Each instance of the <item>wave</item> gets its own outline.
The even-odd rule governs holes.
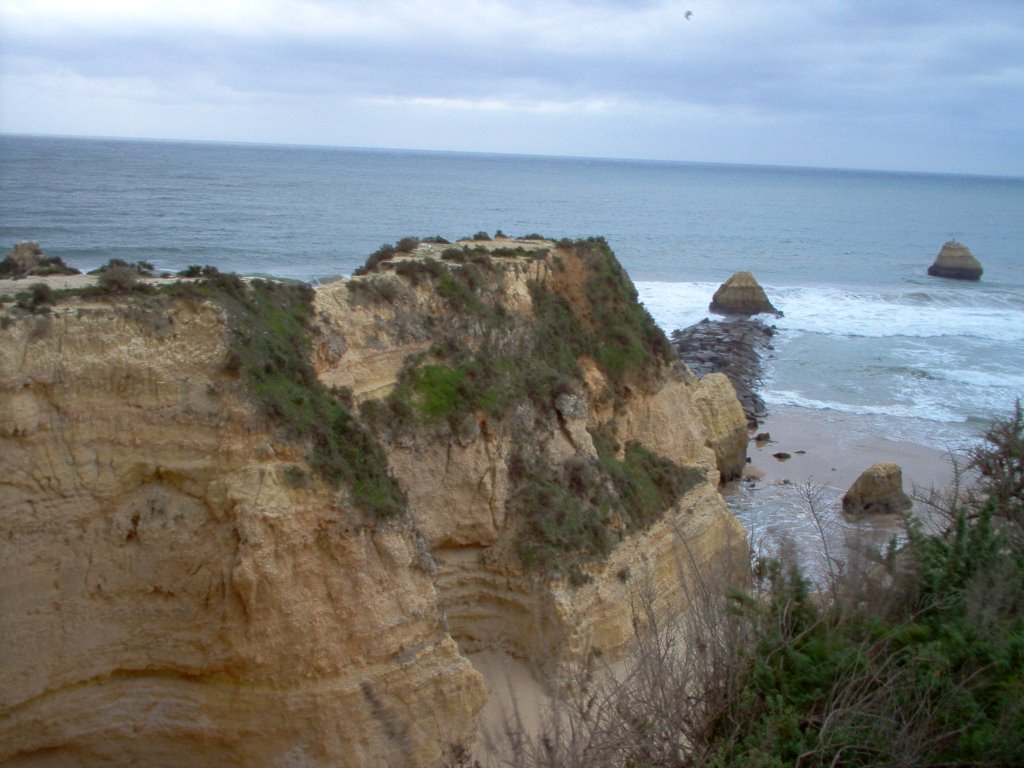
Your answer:
[[[794,391],[772,390],[763,393],[764,400],[770,406],[791,406],[812,410],[831,411],[855,415],[892,417],[900,419],[915,419],[943,423],[966,423],[968,418],[950,409],[934,403],[928,405],[919,402],[911,404],[857,404],[834,401],[827,401],[811,398]]]
[[[978,289],[976,285],[950,287],[876,290],[822,286],[769,286],[764,287],[774,305],[784,313],[784,317],[770,322],[785,330],[829,336],[876,338],[905,337],[929,339],[943,337],[986,340],[1003,344],[1024,341],[1024,297],[998,289]],[[640,282],[637,286],[640,297],[659,325],[668,331],[692,325],[708,315],[708,305],[717,285],[710,283],[666,283]]]

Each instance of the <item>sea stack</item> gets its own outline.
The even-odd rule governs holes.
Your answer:
[[[912,501],[902,489],[902,469],[898,464],[886,462],[874,464],[862,473],[843,497],[842,504],[843,512],[848,515],[900,514],[912,508]]]
[[[724,315],[735,315],[750,316],[763,313],[771,313],[778,316],[782,314],[772,305],[763,289],[751,273],[743,270],[734,274],[720,286],[714,295],[709,308],[711,312]]]
[[[928,275],[963,280],[979,280],[983,272],[983,268],[967,246],[955,241],[949,241],[944,244],[935,261],[928,269]]]

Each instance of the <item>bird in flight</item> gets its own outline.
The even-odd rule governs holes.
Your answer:
[[[685,19],[688,21],[690,20],[693,14],[692,10],[687,10],[684,15]]]

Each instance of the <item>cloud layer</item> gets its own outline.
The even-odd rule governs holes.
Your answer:
[[[1024,175],[1024,4],[1016,0],[982,0],[960,5],[943,0],[678,0],[517,0],[245,0],[122,0],[0,0],[0,131],[114,135],[815,165]]]

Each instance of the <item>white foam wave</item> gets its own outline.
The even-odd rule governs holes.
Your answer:
[[[636,286],[640,299],[657,323],[666,333],[691,326],[709,315],[708,308],[711,298],[719,285],[711,283],[668,283],[638,282]]]
[[[786,315],[777,323],[781,328],[825,335],[881,338],[897,336],[923,338],[951,337],[970,338],[1005,343],[1024,341],[1024,309],[1003,301],[981,302],[976,294],[960,299],[943,295],[935,296],[933,301],[923,302],[903,291],[873,292],[824,287],[774,288],[773,301]]]
[[[791,406],[815,410],[833,411],[857,415],[891,417],[901,419],[919,419],[927,421],[946,423],[966,423],[965,417],[936,403],[923,403],[919,401],[911,404],[858,404],[835,401],[826,401],[808,397],[794,391],[778,390],[769,390],[762,394],[768,406]]]
[[[773,302],[786,315],[778,320],[772,319],[781,329],[832,336],[881,338],[898,336],[924,338],[950,337],[979,339],[1002,343],[1024,342],[1024,306],[1018,297],[1010,297],[994,291],[986,292],[973,287],[960,292],[952,288],[895,288],[885,291],[818,286],[785,287],[768,285],[766,291]],[[642,282],[637,284],[640,298],[660,326],[667,331],[686,327],[708,316],[708,305],[717,285],[712,283],[668,283]]]

